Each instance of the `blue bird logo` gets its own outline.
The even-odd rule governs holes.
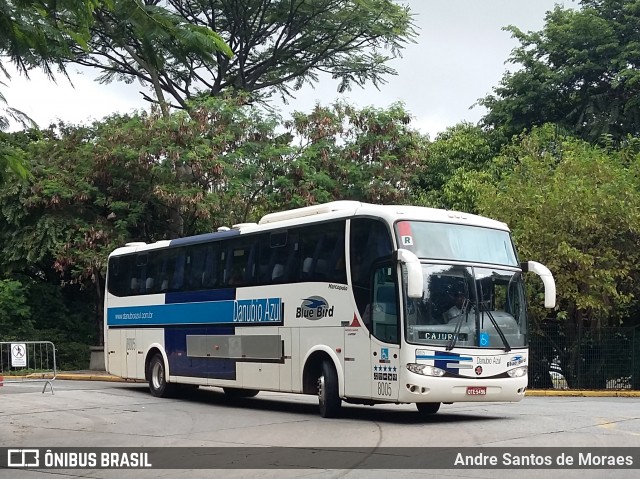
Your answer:
[[[323,299],[310,298],[306,298],[302,300],[306,302],[304,306],[311,309],[316,309],[320,307],[323,307],[327,305],[326,301],[322,300]]]

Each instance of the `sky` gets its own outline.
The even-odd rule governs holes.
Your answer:
[[[414,15],[418,34],[415,44],[408,44],[401,58],[393,59],[389,65],[397,71],[397,75],[387,77],[387,83],[378,90],[371,84],[362,89],[357,86],[351,91],[341,95],[337,93],[337,83],[324,76],[314,88],[306,87],[296,93],[296,98],[283,105],[276,96],[271,104],[285,116],[293,110],[308,112],[318,103],[326,105],[340,99],[360,107],[371,106],[384,108],[400,100],[413,117],[412,126],[433,138],[448,127],[463,121],[476,123],[486,111],[480,106],[472,107],[477,100],[489,94],[499,83],[506,70],[515,68],[507,63],[510,52],[518,44],[503,27],[513,25],[525,31],[536,31],[542,29],[546,12],[558,5],[576,8],[575,0],[397,0],[401,4],[408,5]],[[145,89],[139,84],[113,83],[105,86],[94,81],[100,72],[71,66],[69,70],[73,85],[61,74],[54,84],[40,71],[31,71],[29,80],[15,73],[2,90],[9,106],[25,112],[43,128],[59,119],[67,122],[81,124],[100,119],[112,113],[130,113],[135,110],[149,108],[139,92]]]

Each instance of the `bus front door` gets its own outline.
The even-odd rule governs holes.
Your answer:
[[[372,279],[372,301],[370,310],[371,320],[371,329],[370,352],[372,381],[371,386],[371,397],[384,400],[397,400],[399,392],[398,374],[399,360],[399,311],[397,297],[397,291],[396,270],[392,263],[385,262],[374,269]]]

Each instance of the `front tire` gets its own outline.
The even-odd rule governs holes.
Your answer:
[[[436,414],[440,408],[441,404],[440,402],[435,402],[433,403],[416,403],[416,406],[420,414],[429,415]]]
[[[175,392],[175,385],[169,384],[167,382],[167,376],[163,358],[160,354],[154,355],[149,364],[149,388],[152,395],[156,397],[169,397]]]
[[[319,409],[320,415],[325,418],[332,418],[340,416],[341,402],[338,392],[338,380],[336,370],[331,362],[325,361],[322,366],[322,373],[318,380],[318,387]]]

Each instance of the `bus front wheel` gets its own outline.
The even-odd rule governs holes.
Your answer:
[[[429,415],[437,413],[442,403],[438,402],[433,402],[435,403],[416,403],[416,406],[418,410],[421,414]]]
[[[160,354],[156,354],[151,360],[149,364],[149,386],[151,394],[156,397],[168,397],[175,389],[173,385],[167,383],[167,377],[163,358]]]
[[[341,405],[341,400],[338,393],[338,380],[336,371],[333,365],[325,360],[322,366],[322,370],[321,375],[318,379],[318,388],[319,406],[320,416],[327,418],[331,418],[339,416]]]

